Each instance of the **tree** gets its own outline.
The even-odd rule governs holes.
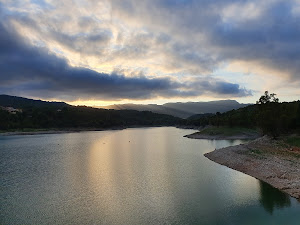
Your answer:
[[[258,101],[257,100],[256,104],[264,104],[272,102],[278,103],[279,101],[279,99],[275,97],[277,95],[273,93],[269,94],[269,92],[267,91],[265,91],[264,95],[262,95]]]
[[[296,125],[299,129],[300,127],[300,101],[298,107],[298,108],[296,116]]]
[[[261,128],[264,134],[269,134],[273,136],[273,137],[277,137],[279,135],[280,129],[279,119],[280,115],[279,99],[275,97],[277,95],[273,93],[271,94],[270,95],[268,91],[265,91],[265,92],[256,103],[259,105],[258,122],[259,127]]]

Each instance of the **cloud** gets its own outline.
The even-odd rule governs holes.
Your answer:
[[[162,49],[162,54],[167,54],[166,66],[171,63],[177,62],[177,66],[168,67],[171,71],[177,69],[188,71],[192,74],[209,73],[219,68],[224,64],[237,60],[258,63],[264,67],[274,69],[294,80],[300,80],[300,51],[299,2],[288,0],[269,0],[263,1],[253,0],[241,1],[237,0],[201,1],[171,1],[167,0],[159,1],[141,1],[136,5],[136,1],[130,0],[113,0],[114,15],[120,17],[132,23],[137,23],[139,27],[147,28],[151,32],[160,31],[165,33],[172,37],[171,44]]]
[[[197,90],[197,94],[199,95],[203,95],[207,94],[212,95],[216,97],[221,96],[226,97],[226,96],[230,97],[232,96],[239,97],[252,96],[252,91],[247,89],[243,88],[238,84],[227,82],[226,82],[222,80],[210,77],[200,77],[202,78],[193,79],[186,85],[192,90]]]
[[[87,68],[71,66],[67,60],[52,53],[45,47],[37,47],[17,34],[10,24],[5,24],[0,23],[0,68],[1,72],[0,81],[0,92],[4,93],[49,99],[54,98],[69,101],[88,99],[114,100],[123,99],[147,99],[158,96],[167,97],[183,97],[198,96],[207,93],[214,93],[218,95],[237,96],[243,96],[250,95],[252,92],[247,92],[237,84],[233,84],[211,78],[207,78],[204,80],[188,80],[184,82],[166,77],[147,77],[142,74],[130,77],[121,74],[111,73],[112,74],[101,73]]]
[[[233,61],[242,61],[277,71],[274,75],[281,73],[293,81],[300,80],[300,29],[299,25],[300,11],[299,1],[289,0],[220,0],[216,1],[202,0],[107,0],[99,1],[89,0],[42,1],[17,1],[6,1],[2,13],[7,15],[5,20],[12,21],[20,33],[39,43],[44,45],[52,51],[60,52],[64,57],[68,58],[73,65],[82,65],[86,67],[109,68],[114,67],[135,69],[137,66],[147,74],[158,73],[163,75],[168,74],[206,75]]]

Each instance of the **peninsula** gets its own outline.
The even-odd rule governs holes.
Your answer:
[[[217,149],[212,152],[205,154],[205,157],[215,162],[233,169],[244,173],[263,181],[284,192],[300,200],[300,147],[293,146],[287,143],[283,140],[275,140],[267,136],[265,136],[247,143],[220,149]],[[300,137],[292,137],[289,139],[300,140]]]

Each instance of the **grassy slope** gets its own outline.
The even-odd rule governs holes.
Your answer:
[[[285,142],[290,145],[293,146],[295,146],[300,147],[300,136],[295,136],[293,137],[289,137],[285,139]]]
[[[200,134],[207,135],[218,135],[231,136],[245,134],[249,134],[254,135],[259,133],[256,130],[252,129],[237,127],[209,127],[199,132]]]

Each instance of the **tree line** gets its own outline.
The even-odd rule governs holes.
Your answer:
[[[2,102],[8,105],[22,106],[22,112],[18,112],[14,114],[8,112],[0,108],[0,130],[8,130],[30,128],[36,129],[45,128],[101,128],[139,126],[175,126],[179,125],[186,126],[207,126],[205,125],[236,127],[255,128],[259,128],[263,134],[268,134],[275,137],[281,134],[300,131],[300,101],[288,102],[284,102],[280,103],[275,93],[270,94],[266,91],[259,99],[256,104],[223,113],[194,115],[188,119],[182,119],[169,115],[153,113],[148,111],[122,110],[110,110],[81,106],[72,106],[65,103],[52,103],[15,97],[2,97]]]
[[[17,112],[16,114],[12,114],[0,108],[0,130],[7,130],[29,128],[37,129],[42,128],[98,128],[121,127],[125,127],[137,125],[144,126],[168,126],[181,123],[181,119],[168,115],[154,113],[147,111],[142,112],[133,110],[110,110],[81,106],[66,106],[60,109],[53,107],[33,107],[32,106],[23,108],[22,112]]]
[[[275,93],[269,94],[267,90],[260,98],[255,105],[251,105],[246,107],[234,110],[229,111],[224,113],[217,113],[214,115],[212,115],[195,120],[186,120],[187,125],[204,126],[208,125],[221,126],[238,127],[255,128],[259,128],[263,134],[267,134],[271,135],[275,137],[281,134],[288,133],[300,130],[300,101],[288,102],[284,102],[280,103]]]

